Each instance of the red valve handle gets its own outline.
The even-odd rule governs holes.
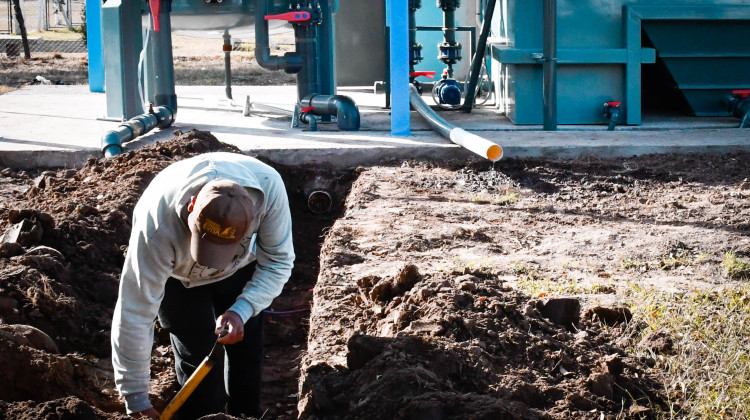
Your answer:
[[[750,89],[743,89],[739,90],[733,90],[732,93],[733,95],[737,95],[741,97],[739,98],[746,98],[750,97]]]
[[[423,76],[427,77],[431,79],[434,79],[434,75],[437,73],[434,71],[414,71],[416,72],[411,72],[410,75],[412,77],[418,77]]]
[[[300,111],[303,113],[309,113],[313,111],[314,107],[310,106],[308,107],[300,108]]]
[[[618,107],[621,105],[621,101],[609,101],[605,104],[609,107]]]
[[[159,31],[159,22],[160,4],[160,0],[149,0],[149,4],[153,21],[154,27],[154,31]]]
[[[266,15],[264,20],[284,20],[290,22],[308,21],[311,17],[310,12],[306,11],[294,11],[273,15]]]

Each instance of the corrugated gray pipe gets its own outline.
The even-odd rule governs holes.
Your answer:
[[[410,101],[413,108],[426,120],[433,130],[457,144],[493,162],[500,160],[503,155],[503,151],[500,146],[490,141],[452,125],[441,118],[422,100],[421,96],[412,84],[410,87]]]
[[[287,73],[297,73],[303,67],[304,63],[301,57],[295,52],[288,52],[281,56],[275,56],[271,55],[269,43],[269,33],[268,22],[265,18],[268,13],[268,4],[269,0],[255,0],[255,39],[256,45],[255,52],[256,60],[261,67],[270,70],[283,70]]]
[[[357,107],[355,103],[351,98],[341,95],[333,95],[311,94],[300,100],[300,107],[303,108],[313,107],[312,113],[316,115],[332,115],[336,116],[339,130],[352,131],[360,130],[360,115]]]
[[[105,157],[109,158],[122,152],[122,144],[149,132],[156,127],[163,128],[169,127],[174,121],[174,113],[169,107],[163,106],[152,107],[149,112],[132,118],[124,122],[116,129],[105,133],[101,140],[102,147],[102,151]]]

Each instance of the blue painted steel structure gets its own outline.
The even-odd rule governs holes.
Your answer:
[[[86,0],[85,6],[86,8],[86,35],[88,54],[88,73],[89,87],[91,92],[104,92],[104,69],[102,43],[101,20],[101,0]]]
[[[750,88],[750,6],[712,5],[671,6],[625,5],[624,10],[628,45],[641,45],[642,28],[650,39],[689,105],[696,116],[718,116],[727,114],[727,102],[733,90]],[[640,92],[630,89],[626,98],[632,113],[640,112]],[[629,85],[638,83],[641,77],[637,68],[630,69],[627,76]],[[629,119],[628,123],[636,124]]]
[[[615,0],[601,1],[557,0],[557,56],[558,124],[590,124],[607,123],[603,107],[606,102],[622,102],[620,121],[629,124],[641,124],[642,65],[663,60],[696,115],[726,115],[725,100],[732,90],[750,86],[750,5],[749,0],[672,0]],[[510,120],[518,124],[539,124],[543,123],[542,82],[543,44],[542,1],[507,0],[507,20],[501,23],[508,28],[509,44],[491,46],[493,65],[499,67],[503,82],[497,86],[501,97],[506,97],[505,110]],[[648,34],[653,47],[641,38],[642,29]]]
[[[137,88],[139,81],[137,73],[137,65],[142,49],[141,19],[142,3],[129,0],[108,0],[102,7],[102,42],[106,47],[104,53],[105,86],[106,94],[106,115],[111,118],[127,120],[143,113],[144,109],[139,97]],[[137,25],[132,24],[137,21]]]
[[[409,45],[408,0],[388,0],[386,8],[386,22],[390,29],[390,80],[391,102],[391,134],[395,136],[410,136],[410,101],[409,78]]]

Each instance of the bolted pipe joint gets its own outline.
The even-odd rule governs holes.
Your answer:
[[[340,130],[349,131],[357,131],[360,127],[360,115],[357,107],[355,103],[351,98],[341,95],[331,95],[313,94],[307,96],[300,101],[300,108],[311,108],[310,113],[317,115],[332,115],[336,117],[338,126]]]
[[[458,9],[460,6],[460,0],[437,0],[437,6],[445,11]]]

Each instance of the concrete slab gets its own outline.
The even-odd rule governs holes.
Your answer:
[[[212,132],[220,141],[235,145],[244,152],[287,164],[317,164],[332,167],[343,167],[374,164],[386,159],[432,158],[440,159],[465,158],[472,154],[431,131],[419,115],[412,111],[412,136],[390,136],[390,117],[383,94],[374,94],[372,88],[342,88],[340,93],[352,97],[359,106],[362,117],[362,129],[357,132],[339,132],[334,124],[319,124],[319,131],[313,132],[306,126],[290,128],[291,116],[279,111],[264,111],[243,117],[246,96],[256,103],[292,112],[297,90],[294,86],[255,87],[251,86],[233,86],[234,102],[224,98],[224,86],[177,86],[178,110],[175,124],[168,129],[155,131],[125,145],[126,151],[171,138],[174,130],[186,131],[193,128]],[[734,150],[750,150],[750,130],[737,128],[739,121],[732,118],[705,118],[646,116],[641,127],[618,127],[616,131],[606,131],[606,126],[560,126],[556,132],[541,131],[541,126],[515,126],[491,106],[478,109],[469,114],[451,111],[438,111],[449,122],[496,143],[504,148],[506,158],[540,156],[556,158],[595,155],[607,157],[628,156],[650,153],[728,152]],[[48,167],[79,167],[89,158],[101,156],[100,139],[107,131],[117,128],[119,121],[104,120],[105,94],[89,92],[87,86],[63,86],[35,85],[0,95],[0,164],[17,168]]]

